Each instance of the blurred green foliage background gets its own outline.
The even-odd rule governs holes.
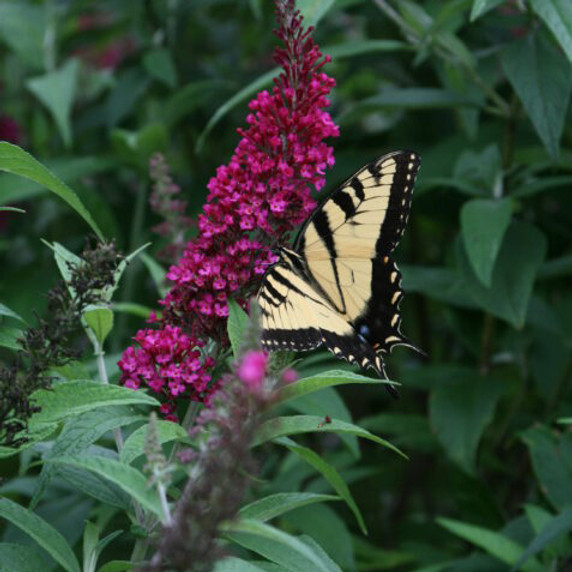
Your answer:
[[[363,512],[370,536],[362,537],[349,512],[329,504],[298,509],[282,518],[283,528],[310,534],[344,570],[510,570],[527,547],[531,557],[522,570],[568,570],[572,524],[572,281],[572,125],[569,106],[572,87],[572,4],[567,0],[504,1],[500,0],[307,0],[299,3],[323,52],[333,57],[325,70],[337,80],[330,110],[342,133],[335,145],[336,166],[329,175],[330,187],[379,154],[404,147],[421,153],[422,163],[407,232],[396,254],[404,276],[403,331],[429,355],[426,361],[399,349],[390,360],[391,377],[404,385],[396,402],[377,387],[329,390],[293,406],[296,410],[354,420],[400,447],[411,458],[408,462],[382,449],[331,439],[312,443],[342,473]],[[148,159],[156,151],[164,153],[193,216],[205,200],[207,181],[232,153],[252,94],[269,85],[273,67],[273,3],[265,0],[147,0],[139,2],[1,0],[0,5],[0,139],[19,144],[73,188],[104,233],[126,253],[151,240],[146,259],[131,263],[116,300],[155,308],[158,297],[155,254],[164,244],[150,229],[160,221],[149,209]],[[20,207],[27,213],[0,212],[0,301],[28,319],[45,309],[45,292],[57,281],[57,268],[42,238],[79,253],[90,230],[74,211],[43,186],[9,173],[0,175],[0,205]],[[297,458],[274,456],[264,462],[265,492],[304,490],[327,493],[324,482]],[[109,364],[113,364],[143,321],[144,312],[121,314],[110,340]],[[308,375],[334,363],[329,355],[316,354],[302,361],[300,372]],[[73,540],[74,519],[60,525]]]

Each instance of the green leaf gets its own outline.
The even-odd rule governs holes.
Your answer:
[[[233,300],[229,300],[228,308],[229,312],[227,327],[227,329],[234,357],[237,358],[239,354],[243,341],[244,332],[249,322],[249,315],[239,306],[237,302]]]
[[[27,85],[31,92],[42,102],[52,115],[66,147],[70,147],[72,143],[71,112],[75,96],[79,64],[76,59],[70,59],[58,70],[52,71],[45,75],[27,80]]]
[[[481,527],[446,518],[438,518],[437,522],[452,533],[482,549],[489,554],[509,565],[514,565],[525,551],[520,545],[500,533]],[[526,572],[544,572],[545,568],[535,559],[531,559],[521,568]]]
[[[25,323],[25,320],[18,314],[3,304],[0,303],[0,317],[3,316],[13,318],[21,322]]]
[[[163,518],[160,501],[155,489],[150,488],[146,478],[141,472],[130,466],[110,458],[80,456],[78,457],[59,457],[56,459],[51,459],[47,461],[59,465],[67,465],[89,471],[116,485],[130,496],[144,508],[148,510],[161,519]]]
[[[35,547],[21,544],[0,543],[0,572],[37,572],[46,568],[46,561]]]
[[[253,519],[265,522],[297,508],[315,503],[330,501],[337,501],[342,500],[338,496],[323,494],[301,492],[299,493],[279,493],[267,496],[252,502],[240,509],[239,513],[242,518]]]
[[[461,273],[448,268],[430,267],[404,265],[400,265],[400,270],[403,276],[402,285],[405,292],[417,292],[422,293],[432,298],[443,301],[449,304],[472,309],[479,307],[478,301],[475,301]]]
[[[83,317],[93,332],[100,346],[102,346],[105,340],[113,328],[114,318],[113,312],[107,307],[96,307],[90,306],[94,309],[86,309],[83,314]]]
[[[279,68],[274,68],[256,79],[245,87],[241,89],[216,110],[197,140],[196,147],[197,152],[201,151],[204,145],[206,138],[218,122],[235,107],[245,101],[271,83],[273,79],[279,75]]]
[[[150,317],[151,312],[155,312],[159,320],[162,314],[154,309],[150,307],[135,303],[120,302],[118,303],[112,303],[112,310],[116,313],[123,313],[131,315],[135,317],[143,319],[145,321]]]
[[[155,406],[159,405],[157,400],[141,391],[114,385],[106,385],[96,382],[84,380],[78,380],[56,384],[49,390],[42,389],[34,392],[33,397],[42,411],[31,418],[36,423],[48,423],[76,416],[100,407],[107,407],[113,405],[126,405],[130,404],[151,405]]]
[[[157,152],[165,152],[168,146],[168,133],[165,125],[161,123],[151,123],[136,131],[131,131],[117,128],[113,130],[111,138],[114,150],[121,160],[127,164],[137,168],[141,171],[147,171],[150,157]]]
[[[506,74],[523,105],[540,138],[555,161],[560,153],[559,145],[572,90],[572,75],[570,71],[570,65],[556,49],[539,34],[531,34],[518,41],[508,42],[502,53],[501,61]]]
[[[46,12],[45,7],[16,0],[15,1],[3,0],[0,4],[0,37],[25,63],[35,69],[42,69],[44,65],[45,52],[44,41],[46,29]]]
[[[491,10],[504,3],[506,0],[473,0],[473,4],[471,10],[470,18],[470,22],[473,22],[480,17]]]
[[[572,65],[572,6],[568,0],[530,0],[530,4],[533,10],[545,23],[552,32],[556,40],[560,45]]]
[[[463,239],[470,263],[478,279],[486,286],[491,286],[493,269],[506,231],[510,223],[512,208],[511,199],[496,200],[492,199],[474,199],[465,203],[461,211],[461,227]]]
[[[166,269],[147,253],[143,252],[139,257],[147,269],[161,297],[164,297],[167,293],[169,289],[166,284]]]
[[[503,180],[502,159],[498,145],[492,144],[479,151],[466,150],[461,153],[455,164],[453,176],[454,186],[462,192],[466,194],[474,194],[471,189],[479,189],[478,194],[498,198],[502,195],[502,184]]]
[[[316,27],[317,23],[321,20],[334,4],[334,0],[298,0],[296,4],[296,8],[299,9],[304,19],[304,25]]]
[[[253,563],[236,557],[227,557],[217,562],[214,568],[214,572],[265,572],[265,569],[261,568]]]
[[[127,406],[108,406],[83,413],[70,419],[59,434],[50,450],[45,453],[44,460],[65,456],[77,456],[108,432],[134,423],[141,420],[142,416],[132,414]],[[52,479],[58,470],[54,465],[44,463],[40,474],[36,481],[36,487],[29,508],[34,508],[41,499]]]
[[[363,534],[367,534],[367,529],[360,511],[346,483],[337,470],[332,465],[328,463],[312,450],[299,444],[292,440],[287,438],[280,438],[275,440],[276,444],[287,447],[293,453],[317,470],[332,487],[335,491],[346,503],[352,511]]]
[[[203,148],[206,138],[212,130],[220,121],[225,116],[233,109],[244,102],[249,99],[258,92],[272,84],[272,80],[278,76],[281,71],[277,68],[273,68],[253,81],[230,97],[224,104],[220,106],[209,120],[206,126],[198,138],[195,150],[199,151]],[[387,40],[370,40],[348,44],[327,46],[322,49],[323,53],[329,54],[333,57],[338,58],[357,56],[370,52],[408,50],[409,46],[406,43]]]
[[[15,207],[12,207],[6,206],[4,207],[0,207],[0,211],[7,212],[14,212],[24,214],[28,211]]]
[[[383,439],[353,424],[334,419],[326,420],[322,417],[309,415],[293,415],[282,417],[276,417],[265,422],[261,425],[254,440],[253,445],[256,446],[275,439],[281,437],[310,432],[325,432],[346,433],[370,440],[390,449],[405,458],[408,458],[402,452],[390,443]]]
[[[120,461],[126,464],[130,464],[138,457],[144,454],[144,449],[148,427],[147,423],[132,433],[125,442],[120,454]],[[171,441],[180,440],[184,441],[189,439],[188,432],[178,424],[170,421],[158,420],[156,425],[159,443],[162,444]]]
[[[509,227],[505,235],[494,270],[490,288],[486,288],[477,278],[463,252],[460,253],[460,261],[466,288],[475,304],[494,315],[506,320],[518,329],[523,327],[537,272],[545,257],[547,248],[547,241],[543,234],[533,226],[525,223],[513,222]]]
[[[4,171],[18,175],[34,181],[44,186],[57,195],[70,205],[90,226],[100,239],[103,239],[103,235],[89,213],[71,188],[30,155],[19,147],[6,142],[0,142],[0,171]]]
[[[146,53],[143,59],[143,64],[147,72],[154,78],[173,89],[177,86],[177,75],[176,68],[171,55],[167,49],[163,48],[158,48]]]
[[[40,546],[49,553],[52,558],[68,572],[80,572],[80,568],[77,560],[71,548],[68,544],[63,536],[54,528],[44,520],[34,513],[5,498],[0,500],[0,517],[4,518],[20,529],[29,536]]]
[[[263,556],[267,559],[280,565],[292,572],[310,571],[315,572],[333,572],[319,555],[299,539],[282,531],[261,522],[252,520],[241,520],[228,524],[224,535],[233,542]]]
[[[25,437],[29,440],[18,448],[15,448],[0,446],[0,459],[8,458],[18,454],[23,451],[32,447],[37,443],[44,441],[50,437],[56,430],[58,426],[54,423],[50,424],[33,426],[31,423],[28,433],[24,431],[17,435],[17,437]]]
[[[301,540],[318,552],[322,552],[345,570],[355,570],[356,566],[352,538],[344,520],[336,512],[332,507],[324,504],[302,507],[285,515],[284,520],[287,524],[289,531],[291,526],[298,532],[302,533]]]
[[[21,328],[5,326],[0,326],[0,347],[4,347],[8,349],[16,351],[22,349],[18,339],[22,337],[23,331]]]
[[[137,564],[127,561],[116,560],[108,562],[100,568],[99,567],[98,572],[123,572],[133,570],[136,565]]]
[[[60,179],[70,182],[80,180],[84,177],[108,170],[115,165],[110,159],[89,157],[68,157],[50,160],[46,160],[45,165],[53,174]],[[20,176],[5,174],[0,179],[0,204],[6,204],[29,199],[48,193],[44,185],[31,179],[25,180]]]
[[[344,401],[334,387],[325,387],[315,392],[305,393],[294,399],[286,401],[288,408],[293,409],[296,413],[300,413],[306,415],[317,415],[323,418],[328,417],[332,417],[342,421],[352,422],[352,417],[350,412]],[[360,458],[360,452],[358,440],[356,436],[341,433],[340,438],[352,453],[355,459]]]
[[[513,571],[518,570],[528,559],[546,548],[551,543],[563,535],[572,531],[572,508],[565,508],[562,513],[554,517],[544,526],[540,532],[529,545],[518,561],[513,567]]]
[[[545,176],[538,179],[526,182],[514,189],[511,193],[511,197],[517,197],[519,198],[531,196],[536,194],[556,188],[568,189],[572,184],[572,176],[567,175],[549,177]]]
[[[556,510],[560,510],[564,506],[572,506],[572,434],[564,434],[558,439],[547,427],[540,425],[526,430],[521,436],[528,448],[535,474],[541,485],[541,489]]]
[[[456,374],[450,378],[443,378],[441,383],[431,394],[429,409],[430,422],[433,430],[450,458],[469,474],[475,474],[475,457],[479,441],[487,425],[492,421],[497,403],[503,391],[503,386],[498,380],[480,375],[473,370],[468,369],[461,375]]]
[[[375,379],[367,377],[347,371],[339,370],[331,370],[321,374],[299,380],[282,387],[278,395],[278,400],[282,403],[297,398],[301,396],[321,390],[327,387],[331,387],[339,385],[350,384],[382,385],[386,384],[393,385],[400,385],[395,382],[385,379]]]
[[[164,106],[159,110],[161,121],[169,127],[174,125],[186,116],[198,109],[212,103],[213,99],[219,97],[224,88],[228,87],[227,82],[217,79],[209,79],[207,80],[200,80],[191,82],[177,89],[166,101]]]
[[[395,40],[381,40],[365,39],[340,44],[322,47],[322,52],[329,55],[334,59],[339,59],[349,57],[361,56],[367,54],[379,52],[383,53],[397,51],[410,51],[411,49],[407,43]]]

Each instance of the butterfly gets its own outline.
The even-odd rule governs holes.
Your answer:
[[[414,184],[420,165],[420,155],[410,151],[397,151],[379,157],[363,167],[322,201],[302,226],[291,248],[278,248],[279,259],[265,273],[257,298],[261,313],[262,346],[269,351],[283,350],[302,351],[314,349],[323,344],[336,356],[356,364],[364,371],[372,367],[380,377],[386,377],[383,355],[397,345],[406,345],[421,353],[400,331],[401,316],[398,308],[403,296],[400,272],[390,256],[403,234],[408,218]]]

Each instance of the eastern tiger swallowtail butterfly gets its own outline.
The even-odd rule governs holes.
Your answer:
[[[265,272],[257,299],[261,310],[262,344],[268,350],[311,350],[323,344],[336,356],[356,364],[363,370],[372,367],[380,377],[386,377],[382,355],[397,345],[406,345],[418,350],[400,331],[399,305],[403,295],[400,287],[401,275],[390,255],[399,242],[407,223],[414,183],[419,169],[420,157],[412,151],[397,151],[380,157],[365,166],[329,195],[314,211],[301,228],[291,248],[279,247],[279,260]]]

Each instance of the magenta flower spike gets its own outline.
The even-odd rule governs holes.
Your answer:
[[[261,91],[249,105],[250,112],[246,118],[247,127],[238,129],[241,138],[229,163],[220,167],[208,184],[207,202],[198,218],[199,236],[187,244],[181,259],[168,270],[167,277],[174,285],[160,303],[163,307],[162,325],[180,328],[196,342],[210,338],[223,345],[227,344],[226,324],[229,298],[236,299],[245,309],[269,264],[276,261],[271,249],[310,215],[316,204],[310,192],[324,187],[326,168],[334,165],[333,150],[324,140],[340,134],[326,109],[329,104],[327,96],[336,82],[321,70],[330,57],[324,57],[311,37],[311,28],[305,30],[300,12],[294,10],[294,0],[278,0],[276,4],[277,34],[283,45],[275,50],[274,59],[282,69],[271,90]],[[142,350],[129,348],[119,363],[123,382],[133,387],[145,384],[171,398],[203,394],[194,390],[194,384],[169,378],[167,363],[161,365],[162,374],[157,378],[157,365],[144,367],[148,358],[137,360],[136,356],[143,350],[149,356],[147,336],[153,338],[172,335],[144,329],[135,337]],[[180,362],[173,356],[177,365],[172,371],[187,380],[186,374],[180,374]]]

